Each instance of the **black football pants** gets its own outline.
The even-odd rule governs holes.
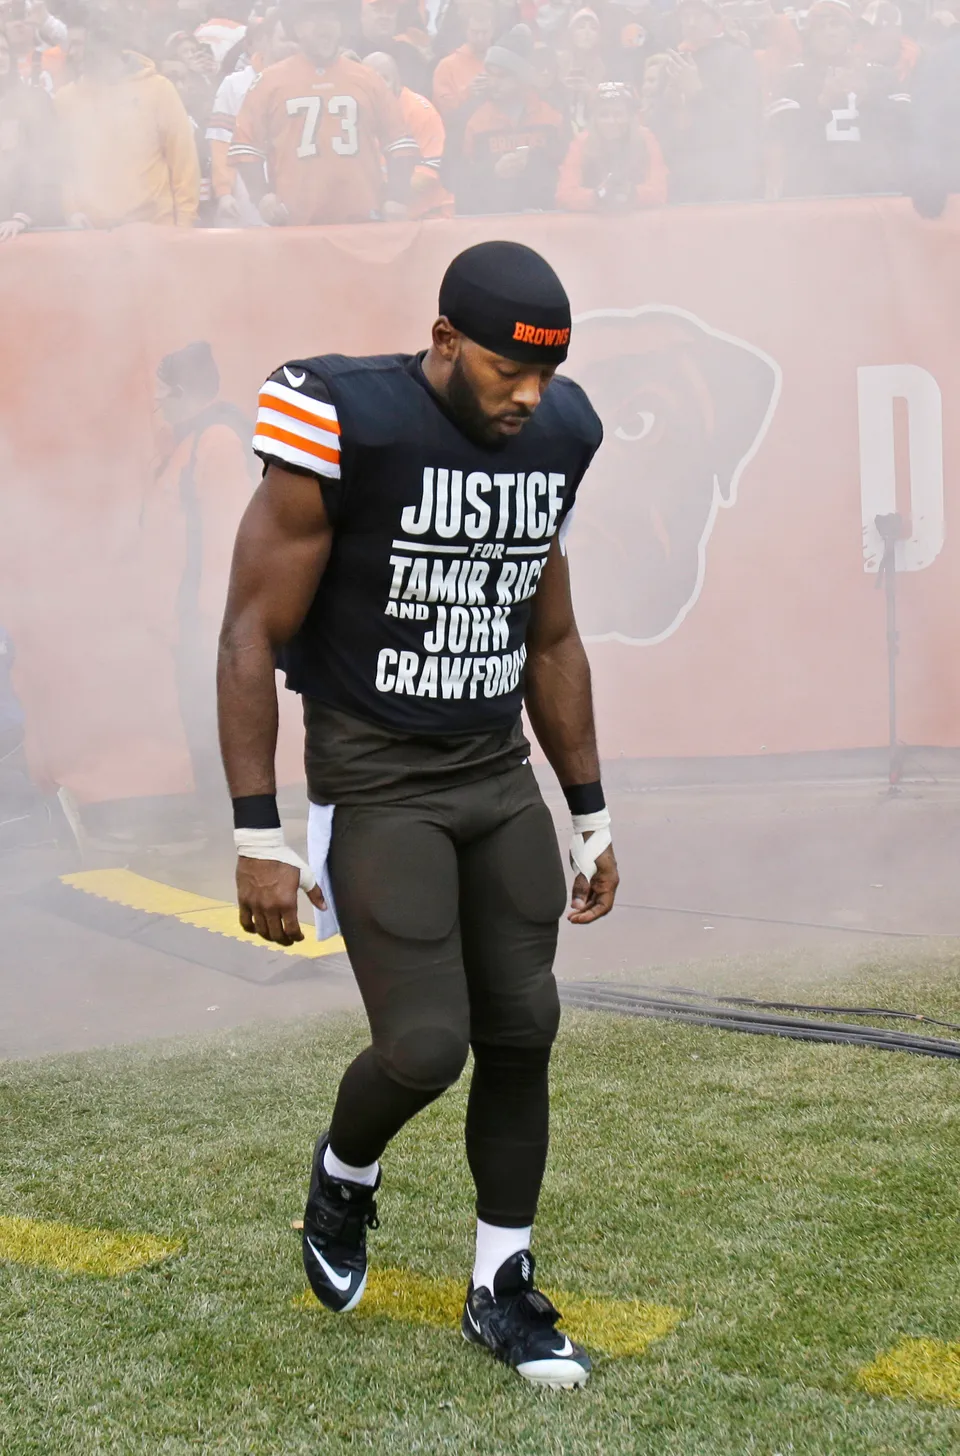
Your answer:
[[[477,1216],[496,1225],[523,1227],[533,1221],[546,1160],[548,1137],[548,1062],[560,1018],[553,968],[559,918],[565,907],[565,880],[553,825],[529,764],[474,784],[429,792],[397,805],[336,808],[329,865],[340,925],[370,1023],[373,1044],[350,1065],[341,1083],[331,1126],[330,1145],[340,1159],[357,1167],[373,1163],[403,1125],[459,1078],[471,1047],[475,1058],[466,1119],[466,1148],[477,1191]]]

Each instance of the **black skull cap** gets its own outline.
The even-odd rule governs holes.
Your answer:
[[[439,294],[439,313],[468,338],[506,359],[528,364],[558,365],[566,359],[570,342],[571,316],[569,298],[556,272],[539,253],[524,245],[509,241],[489,241],[472,246],[455,257],[444,275]]]

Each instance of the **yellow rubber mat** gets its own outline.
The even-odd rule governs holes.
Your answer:
[[[175,919],[184,924],[278,954],[294,957],[316,958],[344,952],[345,946],[340,935],[319,942],[313,923],[302,923],[304,940],[288,947],[272,944],[246,932],[240,927],[236,905],[185,891],[142,876],[125,869],[103,869],[73,873],[61,877],[61,882],[70,887],[126,908]]]

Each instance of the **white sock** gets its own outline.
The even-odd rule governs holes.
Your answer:
[[[533,1226],[522,1228],[510,1228],[492,1225],[478,1219],[476,1238],[476,1259],[473,1274],[474,1289],[484,1286],[492,1292],[496,1274],[504,1262],[517,1253],[529,1250]]]
[[[375,1162],[370,1165],[358,1167],[347,1164],[340,1160],[332,1151],[328,1143],[323,1156],[323,1167],[328,1175],[338,1180],[351,1182],[372,1187],[375,1185],[379,1169],[379,1163]]]

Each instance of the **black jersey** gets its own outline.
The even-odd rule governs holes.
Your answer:
[[[262,391],[254,448],[263,460],[316,475],[334,531],[332,552],[318,592],[299,631],[281,654],[289,688],[338,709],[398,731],[420,734],[480,731],[513,724],[520,713],[529,611],[549,549],[573,504],[578,486],[603,437],[600,422],[581,388],[568,378],[555,377],[520,435],[488,448],[464,436],[426,381],[417,356],[352,358],[324,356],[290,362],[272,375]]]
[[[906,180],[911,107],[910,98],[890,68],[872,64],[863,67],[860,93],[850,92],[830,105],[823,103],[822,94],[830,78],[829,68],[799,62],[785,70],[780,83],[781,94],[768,109],[768,134],[782,146],[784,163],[783,191],[785,196],[859,195],[902,191]]]

